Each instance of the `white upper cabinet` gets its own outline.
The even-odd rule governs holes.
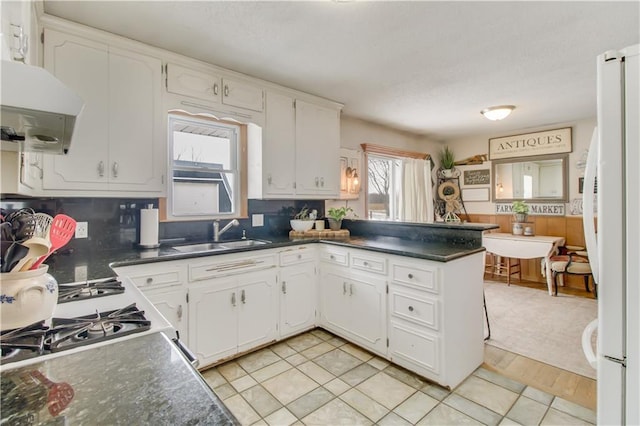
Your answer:
[[[222,91],[222,77],[212,72],[203,72],[172,63],[167,63],[167,91],[174,94],[183,95],[218,103],[220,99]]]
[[[250,159],[253,155],[252,166],[249,171],[250,181],[250,198],[336,198],[340,191],[339,161],[340,129],[340,110],[338,106],[331,107],[310,103],[279,92],[268,91],[266,95],[265,127],[261,147],[250,146]]]
[[[316,195],[329,197],[338,195],[340,187],[339,164],[340,132],[340,114],[338,110],[298,100],[296,100],[296,193],[300,195]]]
[[[263,134],[262,148],[263,152],[263,175],[258,184],[264,184],[264,196],[294,195],[295,173],[294,165],[295,161],[295,100],[288,96],[270,92],[267,95],[266,122],[266,128]]]
[[[196,70],[172,63],[167,63],[167,92],[187,96],[207,101],[260,112],[264,111],[264,93],[261,87],[239,79],[223,77],[212,69],[206,71]]]
[[[230,78],[223,78],[223,84],[222,101],[224,104],[260,112],[264,111],[264,93],[262,88],[246,82]]]
[[[45,34],[44,59],[45,68],[78,93],[85,103],[84,109],[81,114],[69,153],[65,156],[45,156],[43,178],[43,190],[99,190],[157,194],[164,190],[163,184],[165,139],[161,124],[160,96],[161,92],[162,65],[159,59],[129,51],[54,30],[46,29]],[[78,196],[83,193],[74,191]]]

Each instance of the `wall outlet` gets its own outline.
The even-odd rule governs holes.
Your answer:
[[[262,214],[252,214],[252,227],[260,227],[264,226],[264,215]]]
[[[87,276],[88,274],[87,269],[87,265],[79,265],[75,267],[74,274],[74,280],[77,282],[83,281],[87,281]]]
[[[75,238],[78,239],[84,238],[88,238],[88,222],[77,222],[76,225],[75,234]]]

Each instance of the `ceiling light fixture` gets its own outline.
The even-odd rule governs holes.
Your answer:
[[[511,113],[516,107],[512,105],[502,105],[500,106],[496,106],[487,108],[482,110],[481,113],[483,115],[488,119],[494,121],[502,120],[511,114]]]

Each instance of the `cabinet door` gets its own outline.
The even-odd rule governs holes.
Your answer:
[[[261,344],[274,341],[276,337],[277,311],[276,274],[275,270],[270,270],[241,275],[238,279],[242,285],[237,289],[238,297],[238,351],[242,352],[253,348]]]
[[[263,186],[265,195],[293,195],[295,178],[295,110],[293,98],[275,93],[269,92],[267,96],[265,137],[263,143]]]
[[[234,355],[237,351],[237,344],[238,324],[237,320],[238,306],[240,302],[236,290],[236,278],[221,278],[203,281],[189,287],[189,318],[188,322],[189,334],[189,347],[195,354],[200,362],[200,366],[206,366],[229,356]]]
[[[264,107],[263,91],[260,87],[234,79],[224,78],[223,81],[223,92],[222,103],[233,106],[260,112],[263,111]]]
[[[340,184],[339,146],[340,142],[339,111],[297,100],[296,105],[296,193],[300,195],[313,195],[338,196]]]
[[[353,275],[348,282],[349,308],[350,319],[348,331],[352,334],[357,343],[380,353],[386,353],[386,281],[383,279]]]
[[[349,312],[348,280],[349,282],[348,270],[342,270],[330,267],[322,268],[319,288],[321,303],[321,321],[322,325],[333,331],[342,334],[349,331],[350,327],[349,320],[350,315]]]
[[[181,340],[188,346],[188,333],[187,322],[188,312],[186,300],[186,291],[182,288],[164,288],[166,289],[143,290],[145,296],[160,312],[171,324],[178,332]]]
[[[109,135],[108,119],[109,111],[109,62],[107,46],[81,38],[47,29],[45,33],[44,52],[44,67],[53,74],[82,98],[85,104],[78,120],[70,149],[68,155],[44,156],[43,189],[106,189],[108,184],[108,157]]]
[[[162,191],[163,158],[166,147],[164,134],[157,124],[161,122],[160,98],[161,92],[161,63],[159,59],[119,49],[110,48],[109,59],[109,163],[108,167],[110,189],[130,191]]]
[[[198,71],[183,67],[175,64],[169,63],[167,66],[167,90],[168,92],[192,97],[218,103],[222,92],[221,81],[221,77],[213,73]]]
[[[441,359],[440,352],[440,338],[435,334],[430,333],[423,328],[410,326],[400,321],[395,321],[391,320],[389,327],[389,342],[388,355],[390,360],[396,363],[434,380],[439,380]]]
[[[315,285],[315,267],[313,263],[308,262],[303,264],[282,268],[280,274],[280,337],[288,336],[312,327],[315,323],[315,302],[316,298]]]

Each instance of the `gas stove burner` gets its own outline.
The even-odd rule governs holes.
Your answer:
[[[134,303],[122,309],[74,318],[53,318],[50,332],[44,344],[53,352],[62,351],[80,346],[112,339],[130,334],[144,331],[150,328],[151,322],[145,319],[144,311],[139,311]]]
[[[44,345],[45,335],[48,328],[44,325],[44,321],[42,321],[22,328],[5,331],[0,334],[1,362],[6,363],[36,357],[44,353]]]
[[[112,278],[107,280],[70,284],[62,284],[58,286],[58,303],[64,303],[74,301],[106,296],[123,293],[124,289],[121,282],[116,278]]]

